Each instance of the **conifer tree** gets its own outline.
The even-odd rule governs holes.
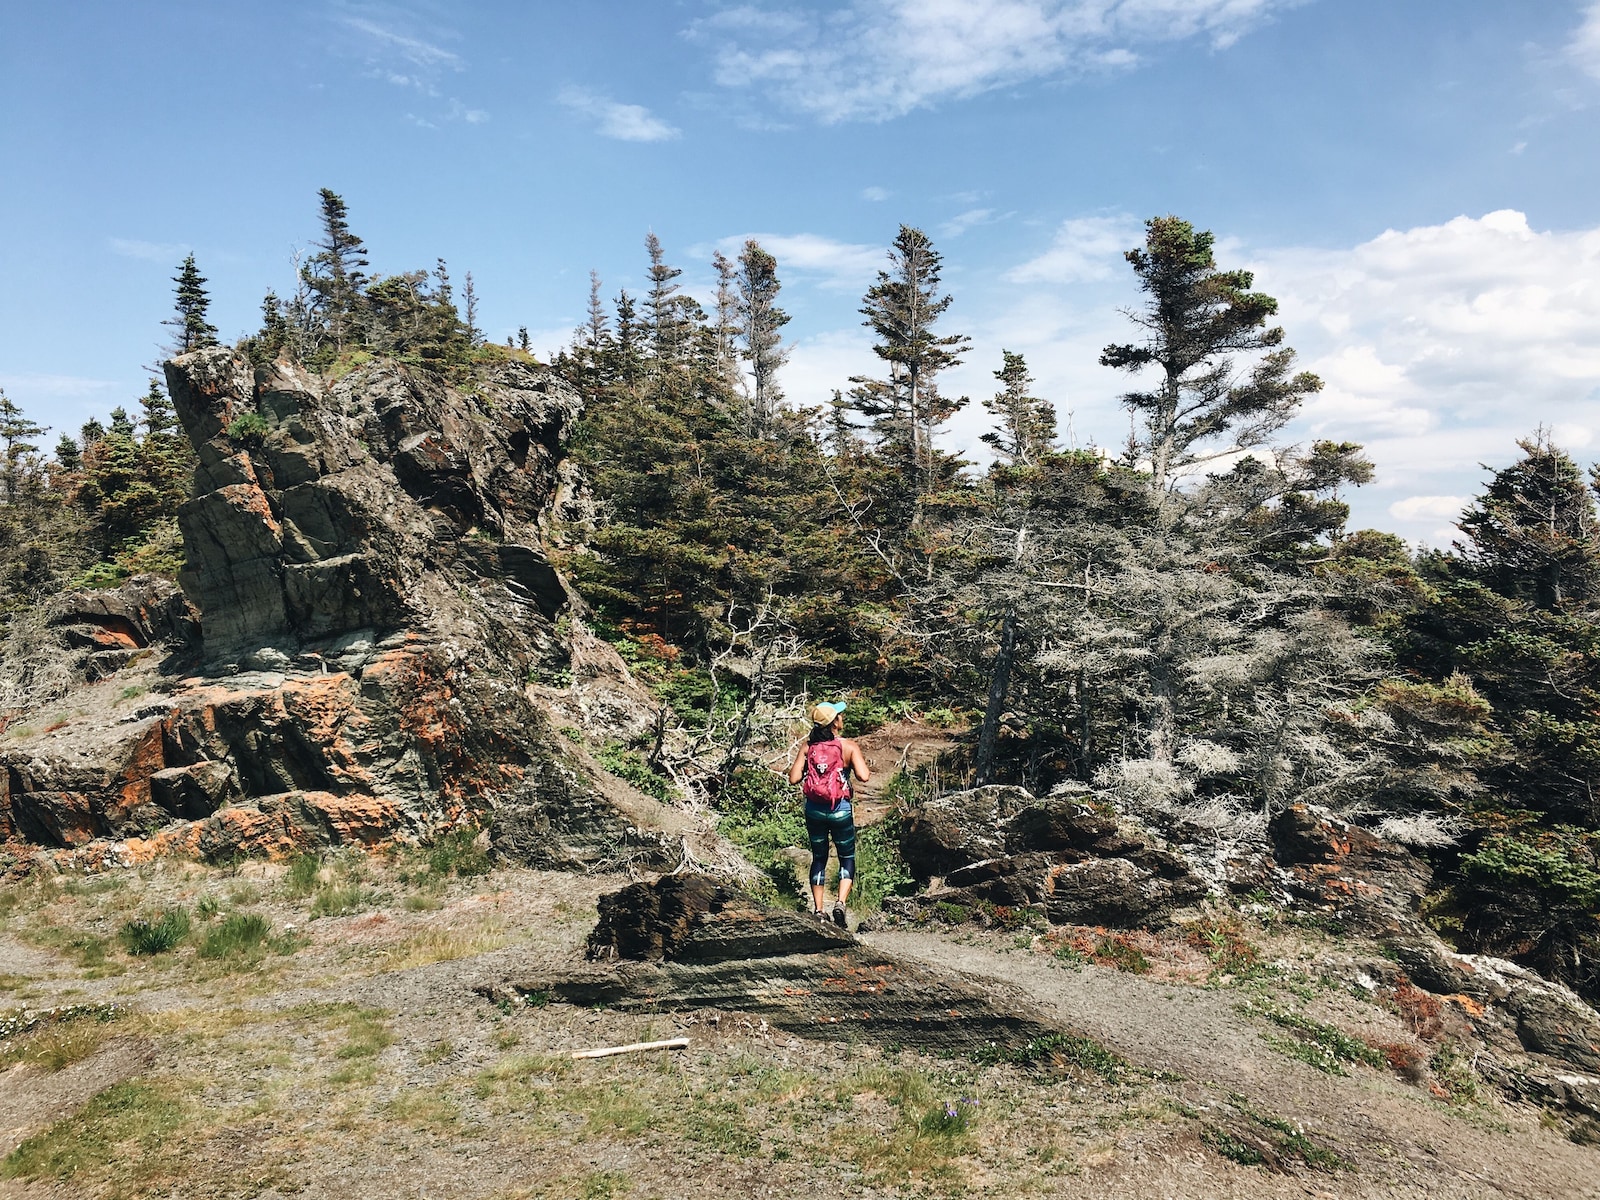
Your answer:
[[[106,437],[106,430],[100,419],[91,417],[80,427],[80,445],[85,451]]]
[[[1527,600],[1545,610],[1592,600],[1600,593],[1600,522],[1596,518],[1594,501],[1576,463],[1541,430],[1518,442],[1524,457],[1495,474],[1484,494],[1465,512],[1458,523],[1469,542],[1463,548],[1480,579],[1501,595]]]
[[[109,417],[109,436],[133,440],[136,435],[136,428],[134,422],[125,409],[119,405],[111,410]]]
[[[1003,365],[993,375],[1004,386],[993,398],[984,400],[983,405],[998,419],[999,429],[981,435],[981,440],[995,448],[1002,460],[1011,465],[1036,466],[1043,455],[1052,448],[1056,427],[1055,409],[1050,402],[1031,396],[1032,379],[1022,355],[1003,350]]]
[[[172,280],[176,287],[175,315],[163,323],[176,331],[169,353],[174,356],[217,344],[216,328],[207,321],[210,300],[204,286],[207,281],[199,273],[193,252],[184,258],[178,274]]]
[[[1154,389],[1126,392],[1122,403],[1144,421],[1144,436],[1135,443],[1135,456],[1147,457],[1153,487],[1164,490],[1183,469],[1230,450],[1261,445],[1288,421],[1305,396],[1321,389],[1321,380],[1309,373],[1290,374],[1296,354],[1283,345],[1283,329],[1265,324],[1278,311],[1275,298],[1251,290],[1254,276],[1246,270],[1221,271],[1215,263],[1213,236],[1172,215],[1147,220],[1145,245],[1125,253],[1148,299],[1143,310],[1130,316],[1147,332],[1142,342],[1106,346],[1100,364],[1135,373],[1154,366],[1160,373]],[[1228,443],[1207,453],[1201,447],[1225,436]],[[1246,368],[1236,360],[1259,352],[1262,356]]]
[[[0,461],[0,481],[4,487],[6,504],[15,504],[23,491],[32,461],[39,452],[34,440],[47,432],[47,428],[39,425],[26,416],[22,409],[0,389],[0,441],[3,445]]]
[[[82,465],[82,453],[78,442],[70,434],[62,433],[59,438],[55,450],[55,460],[60,471],[71,472],[78,471]]]
[[[716,306],[714,330],[716,365],[720,376],[733,391],[744,387],[744,381],[737,364],[738,304],[737,266],[718,250],[713,253],[712,264],[717,276]]]
[[[937,374],[959,362],[971,340],[964,335],[937,335],[933,329],[952,301],[951,295],[939,295],[942,259],[922,230],[902,225],[888,255],[891,264],[867,293],[860,311],[876,336],[874,352],[889,368],[888,380],[851,377],[853,406],[872,421],[882,452],[911,472],[917,496],[929,492],[940,480],[940,456],[932,445],[936,430],[966,402],[964,398],[952,402],[939,394]]]
[[[324,327],[336,353],[342,353],[347,345],[359,343],[362,294],[367,281],[365,270],[368,265],[364,243],[349,228],[347,205],[340,195],[324,187],[319,192],[324,236],[316,244],[317,252],[302,270],[302,279],[310,294],[313,310]]]
[[[738,261],[736,310],[743,356],[749,364],[752,383],[747,425],[751,434],[764,434],[770,429],[782,398],[776,377],[789,352],[781,343],[781,329],[791,318],[775,303],[780,289],[775,258],[752,239],[746,241]]]
[[[469,343],[475,347],[483,343],[483,334],[477,323],[478,313],[478,301],[472,273],[468,271],[465,275],[463,294],[465,326]]]
[[[178,427],[177,417],[173,406],[161,384],[156,379],[151,379],[147,393],[140,400],[146,437],[164,438],[172,436]]]
[[[645,321],[658,376],[665,366],[675,365],[680,361],[684,331],[676,300],[679,285],[674,282],[681,274],[681,270],[666,264],[662,246],[657,236],[651,231],[645,240],[650,262],[647,274],[651,284],[645,300]]]

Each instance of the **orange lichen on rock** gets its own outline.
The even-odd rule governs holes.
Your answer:
[[[391,802],[368,795],[340,796],[324,792],[306,792],[300,798],[308,809],[325,823],[333,842],[340,845],[372,846],[392,838],[396,832],[404,829],[405,823],[397,807]]]

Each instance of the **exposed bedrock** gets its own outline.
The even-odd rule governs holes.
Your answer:
[[[845,931],[788,911],[765,909],[733,884],[703,875],[681,875],[635,884],[600,899],[600,920],[589,941],[590,963],[548,976],[513,977],[479,987],[490,997],[533,996],[586,1005],[601,1003],[622,1009],[677,1011],[707,1008],[755,1014],[779,1029],[803,1036],[836,1040],[858,1038],[969,1054],[997,1047],[1017,1048],[1062,1031],[1007,986],[903,961],[872,949]]]
[[[466,818],[488,816],[502,857],[552,867],[621,862],[672,865],[684,822],[668,809],[606,775],[557,735],[528,680],[574,669],[571,632],[582,612],[545,552],[545,530],[575,485],[562,448],[581,405],[576,393],[540,367],[514,361],[486,371],[461,389],[392,362],[375,362],[330,381],[282,361],[259,369],[231,350],[213,347],[167,363],[167,386],[198,457],[192,498],[179,511],[185,551],[180,593],[158,581],[135,581],[118,592],[64,596],[53,619],[78,646],[132,668],[153,691],[134,711],[110,702],[122,676],[64,699],[44,730],[16,722],[0,739],[0,835],[66,849],[117,840],[115,854],[134,857],[174,846],[220,857],[419,836]],[[583,712],[586,687],[604,692],[598,712],[653,710],[621,667],[577,672],[570,704]]]
[[[1207,895],[1207,886],[1182,857],[1157,845],[1151,836],[1093,807],[1063,798],[1037,799],[1018,786],[990,786],[939,796],[911,810],[902,824],[901,851],[914,877],[933,886],[910,903],[914,906],[934,903],[1040,907],[1053,922],[1126,928],[1165,925],[1174,910],[1196,903]]]

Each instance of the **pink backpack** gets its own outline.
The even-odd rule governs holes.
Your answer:
[[[805,758],[806,766],[802,781],[802,795],[806,802],[819,806],[825,804],[832,811],[842,800],[850,799],[851,793],[845,777],[845,763],[842,742],[837,738],[811,744],[807,749]]]

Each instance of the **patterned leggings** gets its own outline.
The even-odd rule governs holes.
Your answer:
[[[813,886],[822,886],[825,882],[830,836],[839,856],[841,880],[853,879],[855,872],[856,831],[853,819],[853,811],[849,800],[844,800],[833,810],[805,805],[805,818],[808,840],[812,855],[810,881]]]

